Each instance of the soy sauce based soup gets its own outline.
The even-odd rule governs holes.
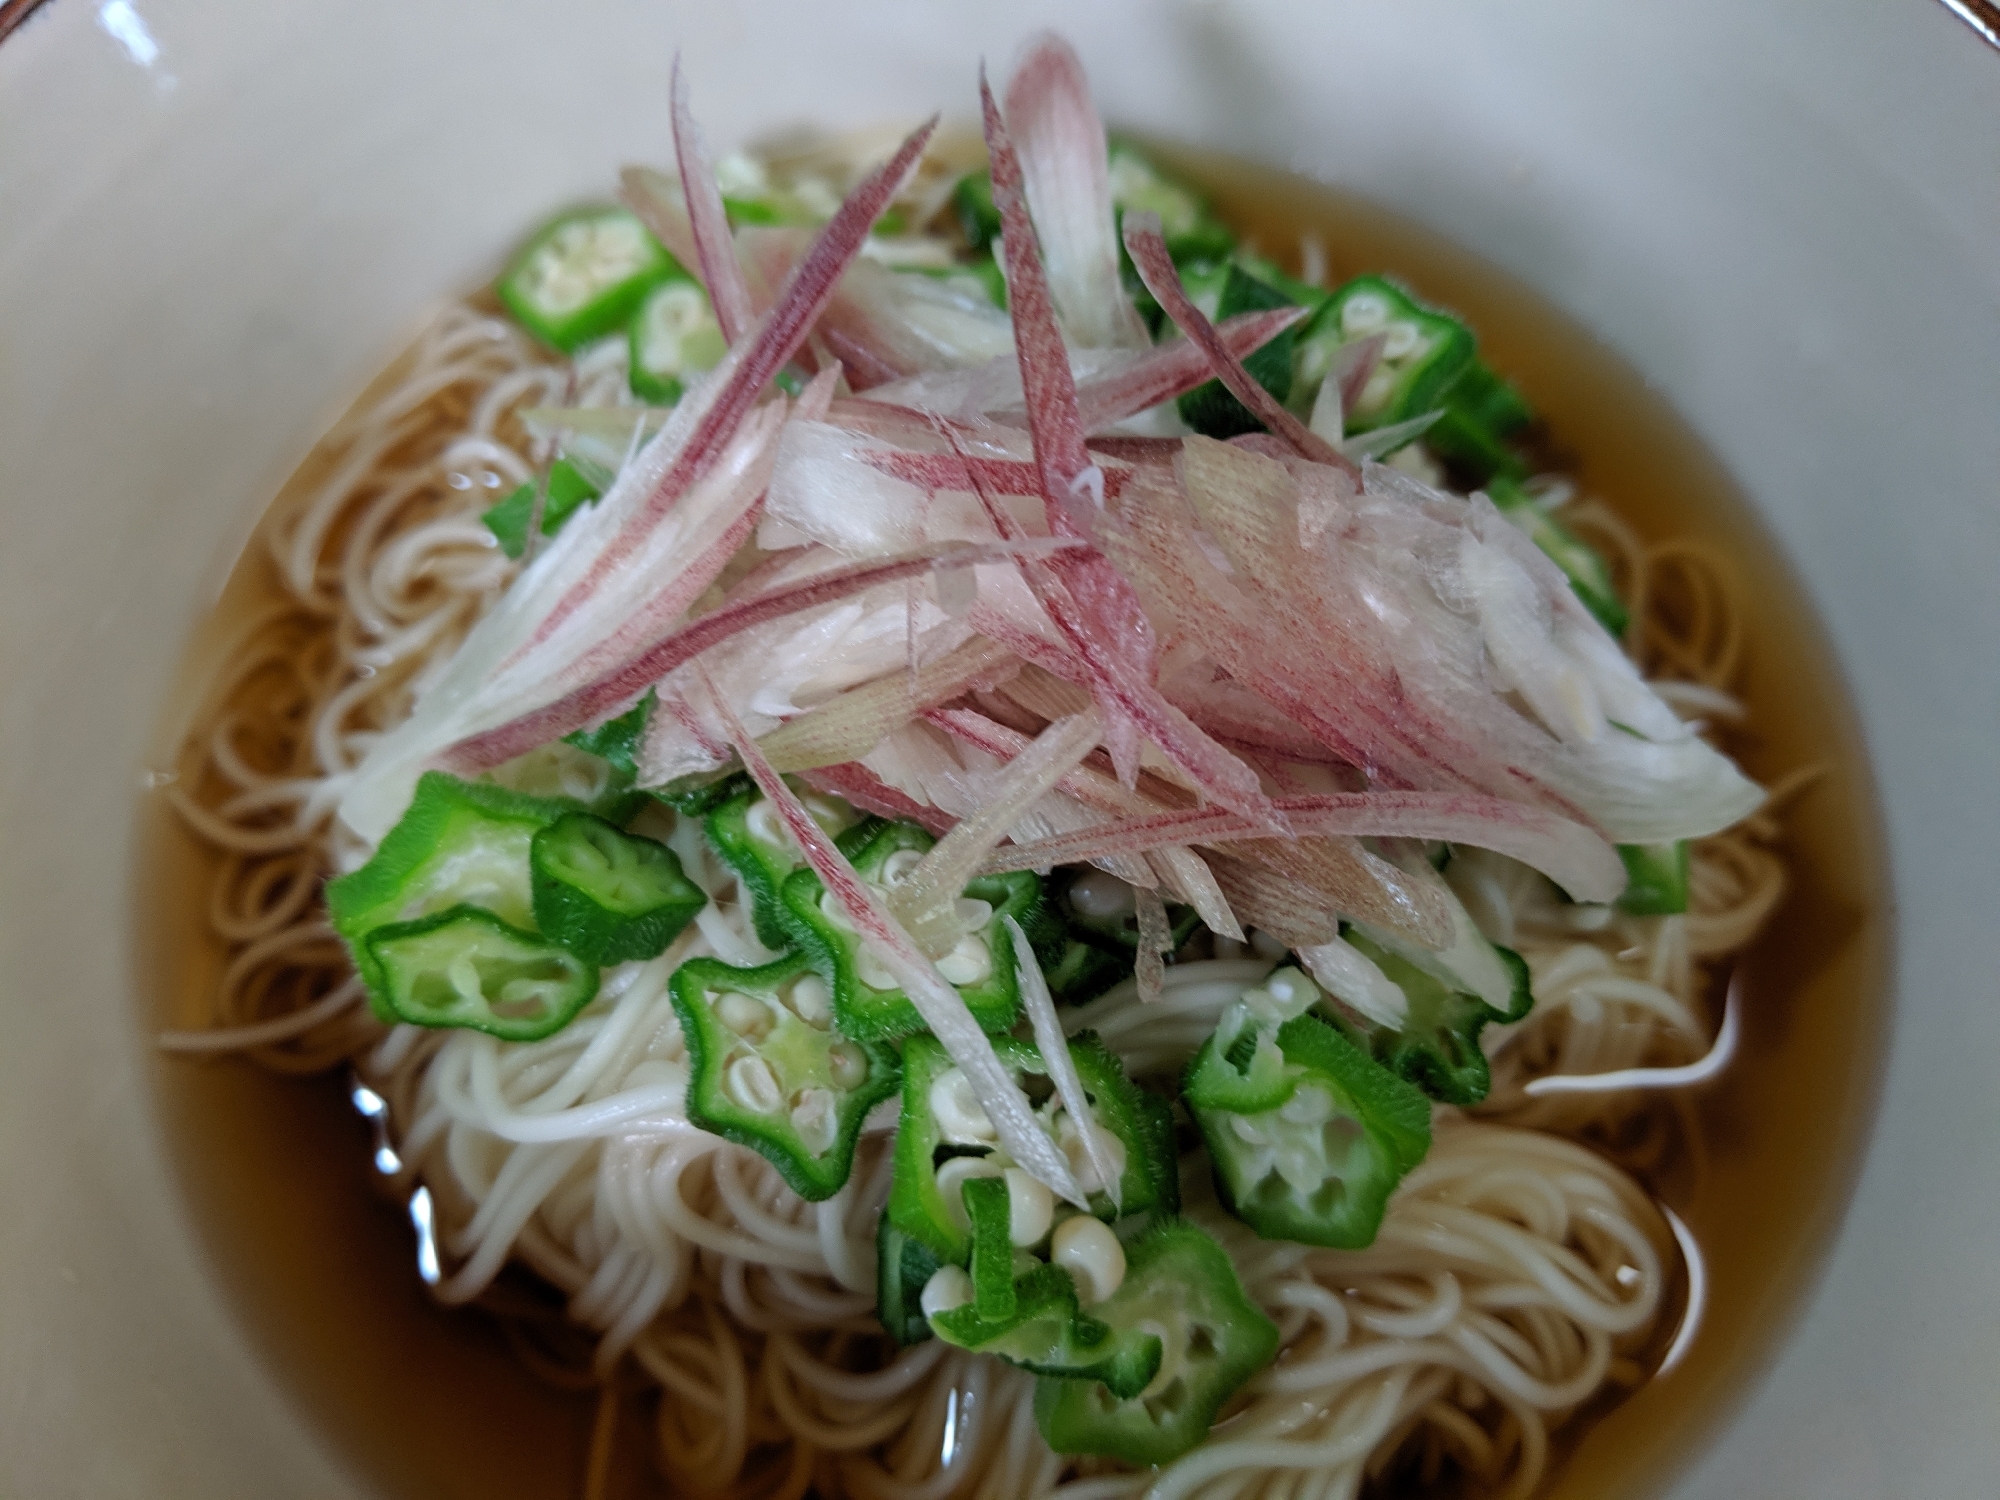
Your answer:
[[[1546,457],[1649,542],[1690,537],[1727,556],[1739,574],[1740,654],[1730,684],[1749,712],[1723,741],[1748,774],[1767,786],[1805,765],[1823,773],[1781,808],[1790,889],[1770,923],[1733,966],[1742,1030],[1737,1057],[1715,1082],[1660,1103],[1645,1141],[1605,1142],[1677,1218],[1700,1269],[1678,1279],[1640,1387],[1600,1398],[1563,1431],[1544,1497],[1652,1494],[1693,1449],[1783,1331],[1813,1273],[1845,1196],[1879,1076],[1886,944],[1879,829],[1868,776],[1834,664],[1795,584],[1727,475],[1641,375],[1527,289],[1466,250],[1346,193],[1208,155],[1163,151],[1160,156],[1211,194],[1219,214],[1294,274],[1307,237],[1324,249],[1326,286],[1366,271],[1386,271],[1471,324],[1487,362],[1517,383],[1542,420]],[[181,1186],[230,1300],[274,1373],[373,1491],[392,1496],[574,1496],[585,1468],[596,1394],[539,1377],[520,1355],[523,1323],[435,1307],[415,1271],[416,1243],[405,1205],[385,1195],[371,1161],[379,1143],[351,1103],[345,1070],[300,1081],[234,1058],[205,1066],[163,1057],[153,1075]],[[207,913],[218,859],[155,797],[146,804],[140,971],[152,977],[142,1013],[146,1027],[200,1025],[229,956]],[[267,548],[252,545],[186,660],[191,694],[283,599]],[[512,1272],[490,1298],[511,1313],[538,1311],[546,1349],[573,1355],[581,1340],[561,1330],[561,1298]],[[638,1496],[657,1486],[641,1439],[625,1440],[603,1494]],[[276,502],[268,526],[302,503],[328,465],[315,455]],[[312,654],[334,621],[286,624],[281,649]],[[1671,573],[1661,585],[1668,615],[1702,608],[1695,593],[1676,601]],[[629,1432],[651,1419],[635,1394],[620,1414]],[[1395,1493],[1412,1493],[1418,1476],[1398,1471]]]

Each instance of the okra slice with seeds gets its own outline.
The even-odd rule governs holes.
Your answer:
[[[814,873],[801,867],[785,879],[781,892],[786,921],[833,978],[835,1013],[841,1029],[851,1036],[894,1038],[924,1029],[923,1019]],[[950,948],[936,957],[938,971],[955,986],[981,1027],[994,1033],[1011,1028],[1019,1014],[1019,990],[1005,918],[1012,917],[1031,933],[1040,926],[1041,883],[1031,872],[1017,872],[979,878],[967,885],[955,905],[959,936]],[[936,840],[918,825],[901,821],[880,824],[845,849],[860,879],[885,892],[908,880]]]
[[[460,904],[416,921],[379,926],[364,941],[391,1019],[424,1026],[475,1029],[509,1042],[538,1041],[561,1029],[598,993],[599,967],[546,938],[513,926],[482,907]]]
[[[1334,369],[1342,345],[1380,335],[1384,340],[1381,353],[1352,406],[1344,412],[1344,428],[1351,435],[1398,423],[1438,408],[1447,390],[1475,359],[1475,340],[1469,329],[1455,319],[1423,305],[1393,283],[1379,276],[1362,276],[1344,284],[1303,324],[1294,343],[1294,382],[1290,393],[1297,402],[1310,402]]]
[[[624,328],[650,287],[681,268],[634,215],[619,207],[590,208],[557,217],[534,235],[499,279],[495,293],[524,328],[562,353],[570,353],[586,342]]]
[[[677,854],[659,841],[623,832],[610,822],[588,813],[571,813],[535,833],[530,851],[534,912],[541,931],[585,959],[602,966],[657,957],[706,904],[706,893],[683,873]]]
[[[1509,1018],[1466,989],[1457,987],[1398,952],[1393,952],[1359,929],[1343,927],[1342,938],[1372,961],[1402,990],[1409,1008],[1399,1028],[1340,1014],[1329,1017],[1350,1038],[1391,1071],[1441,1102],[1464,1106],[1479,1103],[1490,1090],[1490,1069],[1479,1038],[1488,1022]]]
[[[706,813],[705,831],[713,848],[734,871],[752,908],[753,922],[759,939],[770,949],[784,949],[797,940],[799,925],[780,895],[787,878],[804,867],[804,859],[777,810],[753,785],[737,790]],[[851,854],[847,841],[876,827],[878,821],[857,812],[843,801],[810,792],[800,794],[817,822]]]
[[[1204,1232],[1183,1220],[1167,1219],[1145,1230],[1126,1247],[1127,1270],[1117,1291],[1087,1311],[1111,1329],[1114,1340],[1134,1336],[1159,1340],[1160,1356],[1154,1373],[1138,1393],[1124,1398],[1102,1381],[1044,1376],[1037,1383],[1035,1415],[1041,1434],[1055,1453],[1109,1456],[1137,1465],[1165,1464],[1201,1443],[1229,1397],[1275,1356],[1280,1340],[1278,1327],[1246,1296],[1229,1255]]]
[[[758,969],[739,969],[713,959],[692,959],[674,971],[669,996],[680,1019],[692,1066],[686,1106],[694,1124],[763,1154],[801,1197],[817,1202],[835,1194],[848,1179],[857,1138],[869,1109],[898,1090],[899,1070],[895,1051],[883,1044],[850,1040],[833,1028],[827,985],[803,954],[796,952]]]
[[[682,272],[660,282],[646,293],[628,328],[628,383],[634,395],[654,406],[670,406],[677,403],[692,379],[716,367],[727,351],[727,345],[705,290],[691,277]]]
[[[1307,1013],[1286,1022],[1268,1038],[1274,1059],[1260,1047],[1240,1070],[1233,1058],[1241,1055],[1229,1016],[1189,1068],[1184,1096],[1207,1145],[1219,1196],[1230,1211],[1263,1238],[1350,1249],[1373,1243],[1394,1186],[1427,1153],[1430,1137],[1430,1102],[1418,1089],[1396,1076],[1327,1023]]]
[[[1016,1196],[1013,1228],[1019,1248],[1037,1246],[1054,1225],[1055,1205],[1049,1190],[1023,1172],[998,1147],[997,1134],[962,1073],[935,1037],[918,1033],[903,1043],[903,1087],[888,1214],[901,1232],[927,1245],[943,1262],[963,1267],[972,1250],[971,1226],[961,1198],[966,1181],[983,1177],[1003,1178]],[[1117,1209],[1087,1160],[1080,1123],[1071,1119],[1046,1079],[1045,1064],[1033,1042],[1002,1036],[993,1040],[1000,1059],[1032,1093],[1044,1093],[1037,1111],[1042,1124],[1063,1151],[1098,1217],[1172,1210],[1178,1205],[1178,1165],[1171,1111],[1164,1101],[1129,1082],[1116,1058],[1092,1032],[1069,1039],[1070,1053],[1094,1116],[1090,1125],[1119,1179],[1121,1199]]]
[[[1161,1358],[1160,1339],[1140,1330],[1121,1337],[1085,1309],[1086,1288],[1067,1266],[1046,1261],[1015,1246],[1008,1227],[1016,1214],[1009,1180],[976,1177],[965,1182],[962,1193],[973,1237],[971,1269],[942,1265],[927,1282],[921,1299],[931,1330],[944,1341],[974,1352],[991,1354],[1035,1373],[1101,1380],[1122,1395],[1136,1395],[1152,1379]],[[1092,1217],[1078,1216],[1078,1222],[1109,1244],[1122,1275],[1124,1252],[1110,1229]]]
[[[442,772],[427,772],[419,780],[410,806],[363,867],[327,883],[326,900],[333,927],[349,946],[379,1019],[391,1020],[382,972],[365,940],[384,925],[410,922],[458,905],[480,906],[514,928],[535,931],[529,850],[535,833],[580,805],[572,801],[531,796],[486,783],[465,782]]]

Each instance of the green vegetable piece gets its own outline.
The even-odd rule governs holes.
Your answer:
[[[1409,1011],[1400,1031],[1377,1023],[1343,1019],[1339,1024],[1346,1033],[1386,1067],[1439,1101],[1459,1105],[1477,1104],[1490,1090],[1490,1071],[1478,1038],[1488,1021],[1511,1021],[1525,1016],[1533,998],[1527,993],[1526,964],[1510,950],[1496,946],[1496,951],[1515,975],[1515,1000],[1507,1012],[1498,1011],[1473,994],[1424,969],[1403,954],[1392,952],[1358,929],[1343,929],[1345,940],[1375,963],[1404,993]]]
[[[1223,259],[1236,244],[1234,232],[1213,215],[1207,202],[1195,189],[1165,174],[1132,143],[1120,140],[1109,144],[1108,171],[1114,209],[1118,216],[1129,210],[1151,211],[1159,216],[1168,250],[1176,262]]]
[[[1014,1284],[1013,1249],[1010,1236],[1010,1191],[1004,1177],[979,1177],[964,1182],[961,1191],[972,1239],[971,1278],[974,1290],[974,1308],[979,1319],[987,1321],[1013,1320],[1017,1303]]]
[[[577,730],[563,737],[563,743],[605,760],[612,768],[614,784],[621,790],[630,786],[637,775],[636,755],[657,702],[657,690],[649,688],[630,710],[591,728]]]
[[[561,1029],[597,994],[599,967],[558,945],[504,921],[484,908],[462,904],[414,921],[384,925],[369,932],[364,945],[381,984],[384,1004],[392,1019],[425,1026],[474,1029],[511,1042],[537,1041]]]
[[[702,889],[686,877],[673,850],[655,840],[626,833],[604,819],[588,813],[571,813],[537,832],[531,843],[532,896],[537,924],[544,933],[587,961],[605,966],[656,957],[677,937],[707,901]]]
[[[1518,481],[1528,476],[1527,464],[1493,429],[1473,419],[1447,399],[1434,421],[1422,433],[1422,442],[1434,454],[1445,461],[1464,482],[1474,486],[1487,484],[1501,477]]]
[[[848,1035],[890,1038],[921,1030],[925,1025],[912,1003],[854,931],[815,873],[802,867],[786,877],[780,891],[786,920],[834,978],[836,1020]],[[1013,1025],[1019,1013],[1018,981],[1005,921],[1010,915],[1028,931],[1037,924],[1042,885],[1031,872],[978,877],[963,889],[963,935],[956,947],[938,959],[939,971],[956,986],[976,1020],[988,1031],[1004,1031]],[[916,823],[881,823],[847,852],[860,878],[883,890],[908,877],[935,840]]]
[[[1122,955],[1074,937],[1066,937],[1054,962],[1044,965],[1044,976],[1054,1000],[1064,1005],[1079,1005],[1104,993],[1130,975],[1135,967],[1130,953]]]
[[[1182,419],[1196,431],[1219,440],[1262,430],[1262,424],[1219,381],[1211,380],[1179,397],[1178,408]],[[1212,318],[1218,321],[1246,312],[1295,305],[1290,297],[1232,262],[1224,268]],[[1291,395],[1296,328],[1288,328],[1244,359],[1245,369],[1281,404]]]
[[[1319,389],[1334,368],[1342,345],[1381,334],[1386,339],[1380,356],[1343,422],[1350,435],[1397,423],[1434,410],[1474,358],[1475,340],[1469,329],[1455,319],[1427,307],[1384,278],[1364,275],[1339,287],[1302,326],[1294,345],[1293,409],[1309,409]]]
[[[788,948],[800,939],[800,925],[780,896],[787,878],[804,867],[804,860],[776,808],[752,785],[740,785],[733,795],[707,812],[705,826],[710,843],[735,872],[752,906],[753,924],[761,942],[771,949]],[[843,801],[805,792],[806,804],[824,830],[836,836],[873,830],[879,823],[856,813]]]
[[[746,772],[725,770],[690,774],[658,787],[644,788],[645,795],[685,816],[703,818],[754,785]]]
[[[707,295],[700,284],[683,272],[660,282],[646,293],[629,325],[628,383],[634,395],[654,406],[669,406],[677,403],[691,379],[716,367],[728,347]]]
[[[959,179],[952,192],[952,203],[968,243],[974,251],[989,251],[1002,229],[1001,215],[992,197],[990,172],[982,170],[967,174]]]
[[[997,1177],[1011,1163],[992,1141],[950,1076],[958,1071],[941,1043],[927,1033],[909,1036],[903,1046],[903,1092],[887,1217],[906,1235],[927,1245],[945,1263],[965,1267],[972,1252],[971,1224],[961,1204],[948,1202],[944,1188],[967,1172]],[[1178,1162],[1170,1107],[1127,1080],[1117,1059],[1092,1032],[1071,1037],[1068,1047],[1100,1131],[1108,1133],[1125,1160],[1120,1180],[1122,1213],[1171,1212],[1178,1206]],[[993,1041],[1001,1062],[1024,1081],[1046,1090],[1044,1062],[1034,1043],[999,1035]],[[1040,1107],[1043,1121],[1074,1162],[1083,1159],[1074,1123],[1063,1118],[1059,1099],[1051,1094]],[[1092,1212],[1109,1221],[1117,1211],[1106,1192],[1091,1193]],[[979,1159],[956,1168],[947,1164],[965,1156]],[[940,1104],[951,1118],[940,1119]]]
[[[1446,405],[1499,438],[1511,438],[1533,419],[1532,409],[1517,388],[1494,371],[1482,360],[1476,358],[1446,392]]]
[[[1564,573],[1577,597],[1613,637],[1622,637],[1629,624],[1629,612],[1617,592],[1610,569],[1603,557],[1540,507],[1519,481],[1497,476],[1487,482],[1486,493],[1504,517],[1526,534]]]
[[[1263,1080],[1243,1108],[1215,1102],[1251,1094],[1228,1087],[1235,1069],[1216,1051],[1219,1035],[1210,1039],[1190,1069],[1186,1098],[1208,1146],[1220,1198],[1231,1211],[1263,1238],[1342,1248],[1361,1248],[1373,1242],[1393,1188],[1429,1149],[1431,1103],[1418,1089],[1391,1073],[1333,1027],[1311,1015],[1301,1015],[1278,1029],[1274,1041],[1279,1063],[1276,1089]]]
[[[739,969],[708,958],[688,960],[674,972],[669,991],[688,1046],[692,1074],[687,1093],[688,1116],[696,1125],[764,1154],[800,1196],[815,1202],[835,1194],[849,1177],[856,1142],[868,1110],[897,1091],[899,1072],[895,1052],[884,1045],[847,1039],[833,1029],[827,985],[801,953],[792,953],[759,969]]]
[[[1687,840],[1656,844],[1616,846],[1628,872],[1628,885],[1616,902],[1620,909],[1637,915],[1673,915],[1685,913],[1688,908],[1690,847]]]
[[[1009,1270],[1005,1313],[985,1313],[978,1299],[978,1275],[974,1272],[975,1300],[930,1318],[930,1328],[943,1341],[974,1352],[993,1354],[1030,1370],[1097,1367],[1109,1354],[1109,1330],[1100,1322],[1082,1314],[1072,1277],[1064,1269],[1037,1260],[1016,1279]],[[998,1186],[1004,1209],[1006,1186],[992,1178],[980,1180]],[[967,1184],[967,1202],[971,1202],[974,1183]]]
[[[898,1344],[906,1347],[931,1338],[934,1334],[920,1301],[923,1290],[943,1262],[923,1241],[906,1236],[885,1213],[877,1221],[877,1316]]]
[[[650,288],[681,268],[632,213],[620,208],[590,208],[560,216],[538,230],[509,266],[495,287],[500,300],[526,330],[564,354],[625,326]]]
[[[438,771],[420,777],[411,805],[365,865],[328,883],[325,896],[332,925],[349,947],[379,1019],[391,1020],[384,978],[364,940],[378,927],[412,921],[464,903],[486,908],[512,927],[534,930],[529,852],[534,833],[578,806],[569,800],[533,797],[485,783],[468,783]]]
[[[568,459],[558,458],[552,465],[547,478],[540,531],[544,536],[555,536],[571,516],[585,504],[596,501],[602,493]],[[518,560],[524,553],[527,533],[539,485],[530,481],[519,486],[502,501],[482,514],[482,521],[494,535],[506,556]]]
[[[1201,1443],[1228,1398],[1275,1356],[1280,1337],[1277,1327],[1244,1293],[1228,1254],[1200,1229],[1173,1218],[1149,1227],[1127,1250],[1127,1273],[1117,1292],[1088,1312],[1111,1329],[1114,1341],[1135,1333],[1158,1338],[1163,1346],[1157,1370],[1137,1394],[1122,1398],[1102,1381],[1043,1377],[1037,1384],[1035,1415],[1044,1439],[1056,1453],[1109,1456],[1136,1465],[1165,1464]]]

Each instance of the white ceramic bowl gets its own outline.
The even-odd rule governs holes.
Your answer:
[[[482,279],[511,237],[553,203],[602,191],[617,163],[666,152],[665,64],[680,43],[712,138],[727,141],[792,119],[858,124],[970,104],[974,59],[1003,60],[1036,24],[1069,29],[1114,120],[1334,178],[1475,248],[1538,289],[1646,371],[1742,482],[1823,615],[1848,677],[1885,798],[1899,922],[1892,1051],[1859,1185],[1802,1320],[1710,1446],[1676,1436],[1674,1496],[1989,1497],[2000,1466],[2000,1199],[1992,929],[2000,642],[2000,255],[2000,59],[1939,5],[1851,0],[1690,0],[1674,6],[1379,0],[1286,4],[671,3],[667,0],[177,0],[53,0],[0,50],[0,1169],[0,1494],[313,1496],[374,1494],[382,1460],[346,1447],[341,1372],[272,1374],[270,1326],[245,1313],[244,1262],[211,1255],[191,1204],[225,1190],[165,1151],[141,995],[172,977],[136,972],[135,915],[159,898],[134,871],[134,806],[183,649],[260,508],[329,420],[444,295]]]

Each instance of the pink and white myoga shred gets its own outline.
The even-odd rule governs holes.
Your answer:
[[[290,611],[341,625],[297,676],[293,765],[266,776],[232,748],[241,712],[221,709],[190,745],[182,811],[255,898],[217,898],[235,952],[212,1032],[168,1045],[251,1048],[282,1066],[350,1064],[394,1121],[396,1182],[427,1195],[444,1301],[474,1300],[514,1261],[561,1289],[604,1374],[635,1371],[660,1391],[653,1447],[674,1489],[779,1496],[1351,1496],[1398,1453],[1457,1463],[1502,1494],[1527,1496],[1548,1467],[1550,1433],[1599,1392],[1639,1382],[1677,1277],[1673,1236],[1641,1187],[1577,1137],[1647,1108],[1633,1093],[1530,1089],[1533,1079],[1683,1065],[1708,1050],[1704,969],[1749,939],[1782,887],[1754,786],[1656,691],[1547,558],[1482,496],[1447,493],[1279,405],[1243,367],[1298,310],[1211,320],[1186,295],[1156,218],[1113,211],[1104,129],[1068,44],[1034,38],[999,96],[979,81],[1008,305],[926,322],[889,258],[951,241],[931,121],[878,165],[820,152],[814,183],[839,203],[820,225],[734,228],[678,64],[670,77],[676,173],[627,169],[625,200],[704,284],[729,351],[653,428],[630,409],[622,340],[556,362],[485,312],[454,306],[421,339],[402,377],[332,435],[330,478],[270,530]],[[577,1019],[540,1042],[381,1024],[367,1014],[313,899],[320,872],[355,868],[398,820],[425,770],[506,778],[563,736],[619,716],[650,692],[658,699],[636,762],[641,787],[745,768],[846,917],[957,1063],[1014,1161],[1062,1200],[1088,1197],[937,961],[938,914],[977,873],[1092,864],[1128,885],[1142,940],[1133,977],[1080,1009],[1057,1010],[1016,931],[1036,1044],[1090,1027],[1136,1079],[1171,1087],[1227,1009],[1289,949],[1360,1014],[1394,1021],[1381,970],[1341,938],[1345,920],[1434,952],[1471,926],[1528,961],[1536,1009],[1485,1034],[1494,1091],[1478,1112],[1439,1108],[1431,1155],[1405,1178],[1370,1249],[1343,1252],[1257,1238],[1218,1204],[1199,1148],[1183,1158],[1184,1211],[1221,1243],[1284,1342],[1204,1445],[1157,1472],[1055,1456],[1035,1430],[1032,1376],[934,1341],[898,1351],[874,1324],[876,1229],[890,1185],[893,1118],[870,1119],[845,1188],[807,1203],[759,1156],[689,1122],[689,1059],[667,980],[690,957],[769,962],[734,876],[690,819],[659,811],[656,830],[710,901],[665,954],[614,968]],[[485,545],[467,469],[521,483],[554,456],[543,431],[630,433],[610,488],[516,569]],[[886,895],[861,879],[791,779],[941,834],[909,883]],[[1691,914],[1642,920],[1609,908],[1627,878],[1615,846],[1695,839]],[[1227,443],[1179,431],[1174,399],[1217,379],[1269,430]],[[1208,955],[1166,964],[1168,902],[1201,916]],[[1121,245],[1172,325],[1156,345],[1122,286]],[[290,1009],[284,972],[335,976]],[[1331,378],[1351,399],[1379,345]],[[1083,1097],[1072,1066],[1051,1068],[1061,1097]],[[1442,874],[1420,853],[1438,841],[1459,851]]]

